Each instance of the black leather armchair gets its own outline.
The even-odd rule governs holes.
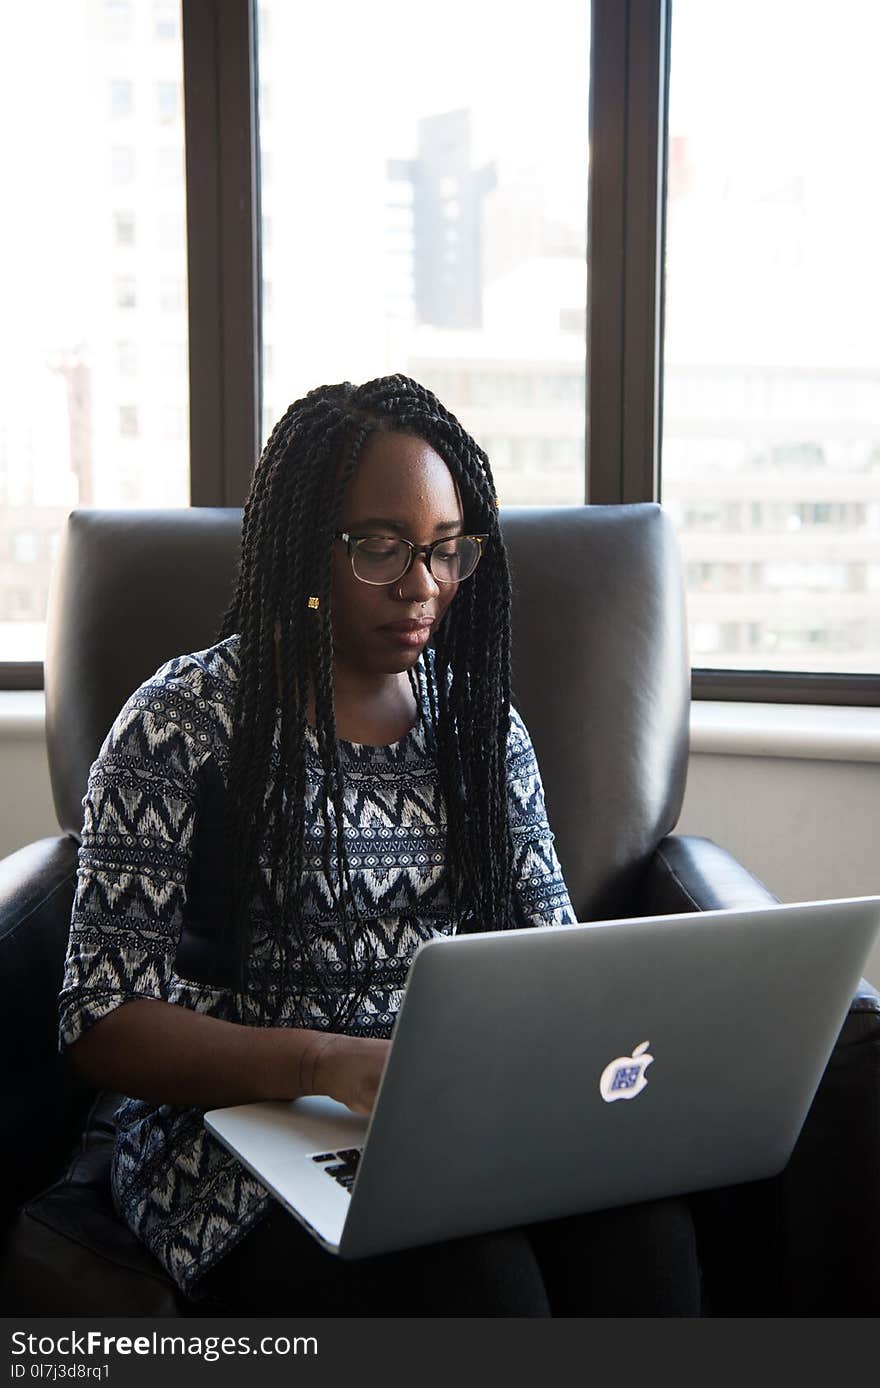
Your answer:
[[[6,1170],[0,1265],[0,1304],[5,1314],[187,1315],[188,1308],[157,1264],[113,1214],[108,1179],[114,1095],[95,1095],[73,1076],[56,1048],[56,1005],[74,889],[82,806],[89,768],[124,699],[168,657],[210,645],[232,588],[242,513],[231,508],[136,512],[76,511],[68,519],[51,592],[46,662],[47,753],[61,834],[29,845],[0,863],[0,973]],[[685,787],[690,689],[681,577],[673,532],[660,507],[642,506],[510,510],[501,514],[514,574],[514,699],[532,733],[545,783],[549,814],[573,903],[581,920],[702,910],[769,900],[768,890],[719,847],[704,839],[672,837]],[[862,1315],[880,1311],[880,995],[865,983],[855,998],[791,1161],[775,1180],[694,1197],[710,1315]],[[810,1006],[807,998],[780,997],[779,1008]]]

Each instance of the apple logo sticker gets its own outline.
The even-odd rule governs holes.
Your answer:
[[[610,1062],[603,1071],[599,1083],[600,1092],[603,1100],[610,1103],[620,1099],[633,1099],[647,1086],[645,1071],[655,1058],[646,1052],[650,1043],[646,1040],[634,1049],[631,1056],[618,1057]]]

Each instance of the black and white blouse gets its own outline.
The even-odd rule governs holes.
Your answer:
[[[60,1003],[60,1043],[68,1046],[96,1021],[133,997],[157,998],[222,1018],[258,1021],[254,1000],[214,981],[194,981],[178,949],[192,899],[195,847],[208,787],[228,775],[240,639],[235,635],[203,651],[170,659],[126,701],[90,770],[68,951]],[[387,1038],[397,1014],[413,954],[423,940],[453,931],[445,869],[445,813],[432,746],[429,711],[422,707],[417,725],[399,741],[383,748],[339,741],[345,784],[344,834],[363,941],[374,960],[370,987],[347,1032]],[[203,1111],[125,1099],[118,1110],[112,1189],[118,1210],[183,1290],[197,1297],[197,1280],[265,1214],[272,1197],[203,1127]],[[508,749],[509,817],[514,850],[516,925],[551,925],[575,921],[547,822],[542,785],[529,735],[519,715],[511,709]],[[303,913],[332,973],[339,943],[322,865],[321,770],[314,733],[308,729]],[[328,1027],[326,1004],[303,983],[297,996],[295,972],[292,995],[276,1024]],[[250,978],[271,955],[255,904]]]

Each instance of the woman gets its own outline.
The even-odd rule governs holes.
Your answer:
[[[489,460],[432,393],[402,375],[364,384],[321,387],[290,406],[266,443],[245,508],[237,590],[212,648],[169,661],[126,702],[91,770],[61,1012],[61,1039],[86,1079],[131,1096],[119,1109],[113,1184],[117,1208],[187,1295],[241,1313],[506,1315],[599,1314],[620,1298],[620,1313],[695,1314],[696,1265],[689,1219],[675,1202],[344,1263],[323,1251],[203,1129],[202,1114],[208,1107],[321,1092],[366,1115],[374,1102],[413,952],[434,934],[575,921],[545,816],[541,783],[528,734],[509,702],[510,584]]]

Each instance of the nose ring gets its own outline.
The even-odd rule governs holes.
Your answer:
[[[402,580],[398,587],[398,596],[400,600],[405,601],[405,599],[402,590]],[[422,601],[420,604],[423,610],[426,606],[426,602]]]

